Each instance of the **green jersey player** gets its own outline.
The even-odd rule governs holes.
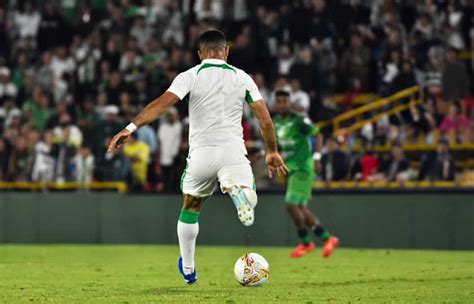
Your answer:
[[[275,109],[278,114],[274,119],[274,123],[281,154],[289,170],[287,188],[285,201],[287,209],[295,225],[296,225],[301,243],[291,252],[290,257],[300,257],[314,249],[315,245],[311,240],[307,228],[310,228],[323,242],[323,248],[322,257],[328,257],[337,246],[339,241],[337,237],[330,235],[321,225],[319,221],[307,206],[308,202],[311,198],[312,184],[315,177],[314,168],[314,162],[311,141],[311,136],[317,136],[318,140],[318,147],[321,147],[322,138],[317,127],[313,125],[310,119],[290,111],[289,97],[289,93],[285,91],[277,91],[276,97]]]

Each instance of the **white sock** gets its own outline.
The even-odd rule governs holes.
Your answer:
[[[178,221],[177,230],[178,237],[179,241],[180,251],[183,263],[183,272],[186,274],[192,274],[194,267],[195,244],[199,231],[199,227],[198,223],[189,224]]]

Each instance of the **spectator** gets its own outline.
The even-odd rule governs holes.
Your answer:
[[[0,181],[4,181],[7,179],[7,175],[9,163],[10,146],[8,141],[6,139],[0,138]]]
[[[369,142],[365,144],[363,152],[361,156],[356,160],[355,165],[352,172],[355,172],[355,179],[363,181],[373,181],[374,177],[378,171],[379,166],[379,162],[377,157],[375,153],[373,145]]]
[[[107,101],[111,104],[115,105],[119,105],[119,98],[121,93],[125,91],[127,91],[128,88],[122,79],[122,75],[117,71],[115,71],[110,74],[110,77],[107,84],[106,85],[105,91],[107,95]]]
[[[432,22],[430,15],[427,13],[422,13],[418,18],[412,30],[412,32],[418,32],[422,34],[421,38],[425,40],[432,40],[435,36],[436,32],[436,28]]]
[[[46,131],[43,136],[43,140],[35,144],[34,151],[34,160],[33,167],[31,175],[31,180],[34,182],[50,182],[54,181],[54,172],[55,160],[52,155],[53,143],[53,133],[50,131]]]
[[[80,107],[76,107],[76,113],[77,125],[83,133],[83,137],[86,144],[93,144],[93,140],[94,135],[96,126],[100,116],[96,113],[95,108],[94,102],[91,96],[87,96]]]
[[[67,31],[67,26],[63,17],[59,13],[57,8],[52,2],[47,2],[44,4],[44,8],[40,23],[37,38],[37,44],[40,51],[44,51],[67,43],[68,32]]]
[[[440,126],[441,132],[445,135],[448,140],[449,144],[454,144],[458,142],[470,142],[471,128],[471,124],[468,118],[464,115],[459,113],[459,106],[456,104],[450,104],[448,113],[443,120]]]
[[[292,80],[291,81],[291,87],[292,91],[290,95],[290,99],[291,107],[294,112],[302,114],[308,117],[308,113],[310,108],[310,98],[308,94],[304,91],[301,88],[300,82],[298,79],[294,79]]]
[[[221,20],[224,16],[224,10],[223,1],[217,0],[196,0],[194,6],[194,11],[198,20],[209,19],[207,18],[212,19]]]
[[[17,86],[10,80],[10,70],[6,67],[0,67],[0,106],[4,101],[4,99],[10,97],[10,98],[14,98],[17,96],[18,90]]]
[[[324,181],[342,181],[346,179],[348,171],[349,163],[347,155],[342,151],[340,149],[339,144],[335,137],[328,137],[326,141],[326,152],[322,154],[321,161],[321,176]]]
[[[38,32],[39,26],[41,20],[41,16],[39,12],[35,10],[32,1],[24,1],[23,8],[19,10],[14,12],[13,21],[14,27],[17,33],[21,38],[28,37],[36,38]]]
[[[409,163],[406,157],[400,144],[395,143],[392,144],[390,156],[381,163],[381,180],[390,181],[396,181],[401,182],[409,180]]]
[[[182,129],[182,125],[179,119],[176,109],[172,108],[166,113],[164,118],[160,123],[158,135],[160,146],[160,160],[164,184],[165,182],[165,190],[169,191],[177,188],[178,174],[176,171],[176,163],[181,139]]]
[[[417,85],[416,79],[415,76],[412,65],[409,61],[404,61],[401,66],[401,70],[398,75],[394,78],[392,85],[392,91],[391,89],[392,94],[393,94],[404,89]]]
[[[290,69],[293,64],[295,60],[295,59],[290,50],[289,46],[285,45],[281,46],[279,51],[277,65],[278,65],[277,69],[279,75],[283,75],[288,76]]]
[[[144,49],[147,43],[152,37],[153,33],[153,29],[146,23],[145,18],[143,15],[137,15],[135,18],[134,25],[131,29],[130,31],[130,35],[136,39],[140,48]]]
[[[30,118],[34,126],[41,132],[45,131],[49,120],[53,115],[54,111],[48,107],[50,103],[48,96],[43,93],[40,88],[36,88],[33,92],[33,99],[27,100],[23,106],[23,110],[26,115]]]
[[[114,152],[107,152],[107,148],[109,145],[111,138],[106,138],[101,152],[97,158],[96,157],[95,175],[98,181],[127,181],[130,172],[130,165],[128,160],[123,154],[122,150]]]
[[[53,132],[54,140],[55,144],[53,145],[52,156],[56,159],[54,171],[54,178],[55,182],[75,181],[75,164],[73,161],[75,155],[76,155],[78,145],[73,144],[74,134],[72,137],[70,131],[76,128],[69,128],[70,121],[70,117],[68,117],[68,114],[64,114],[64,115],[60,117],[61,126],[56,127]]]
[[[75,169],[75,181],[83,183],[89,183],[93,181],[94,164],[94,157],[91,153],[90,148],[83,144],[79,149],[76,155],[73,160]]]
[[[138,140],[144,142],[149,148],[148,172],[147,181],[149,182],[149,186],[153,188],[157,186],[161,169],[159,165],[158,139],[158,137],[153,127],[149,125],[145,125],[140,128],[136,131]]]
[[[51,89],[55,83],[54,72],[52,68],[52,57],[51,52],[47,51],[41,54],[41,56],[42,64],[36,72],[35,79],[36,83],[44,90],[46,90],[46,91]]]
[[[146,183],[147,174],[149,157],[149,150],[148,146],[144,143],[137,140],[137,134],[133,133],[129,141],[125,144],[123,149],[123,153],[128,159],[131,165],[132,181],[132,190],[141,191],[145,189]]]
[[[320,91],[321,87],[320,88],[321,78],[320,69],[313,57],[312,50],[308,47],[304,47],[299,53],[299,60],[293,64],[290,70],[289,76],[293,79],[297,79],[301,84],[301,88],[308,93],[313,97],[315,93]]]
[[[12,81],[15,85],[19,91],[23,89],[25,85],[26,79],[25,80],[28,71],[28,58],[26,53],[25,52],[21,52],[19,53],[18,53],[16,66],[12,73]],[[11,95],[13,97],[17,97],[12,95]],[[16,94],[19,95],[21,94]]]
[[[352,87],[353,81],[357,79],[359,81],[361,89],[364,92],[368,91],[369,87],[370,71],[369,67],[370,55],[370,51],[363,43],[362,38],[359,33],[355,33],[351,35],[350,43],[350,47],[345,50],[342,56],[340,66],[340,76],[344,75],[344,78],[346,82],[344,86],[343,86],[346,90]]]
[[[9,160],[7,178],[10,181],[28,181],[29,177],[29,173],[31,162],[30,154],[28,149],[27,140],[23,137],[17,137],[14,142],[12,151]]]
[[[92,149],[95,155],[102,154],[103,144],[105,139],[111,137],[122,129],[123,125],[120,120],[118,107],[114,105],[107,105],[104,109],[105,118],[99,121],[97,125],[95,136],[93,138],[93,144]]]
[[[437,47],[432,47],[428,50],[427,57],[427,61],[424,68],[425,77],[424,77],[427,85],[431,83],[442,83],[442,75],[444,62],[443,61],[443,53],[441,48]]]
[[[130,50],[123,55],[120,61],[119,68],[124,76],[124,80],[126,84],[130,84],[139,79],[142,75],[144,71],[143,66],[143,62],[142,57],[138,55],[136,51]]]
[[[399,50],[392,50],[389,55],[389,57],[384,64],[382,71],[382,83],[380,92],[383,96],[387,96],[391,93],[389,88],[391,87],[394,80],[400,72],[401,60],[401,54]]]
[[[53,129],[53,133],[56,138],[63,139],[68,146],[75,147],[79,147],[82,145],[83,137],[82,131],[73,123],[70,114],[62,114],[59,118],[59,125]]]
[[[449,147],[447,139],[441,139],[437,145],[436,151],[432,153],[425,154],[422,159],[419,173],[418,178],[419,180],[423,180],[427,179],[433,181],[449,181],[454,180],[455,176],[455,167],[454,160],[452,156],[449,151]]]
[[[463,64],[457,60],[457,53],[455,49],[449,49],[446,53],[445,65],[442,76],[443,94],[445,99],[452,102],[463,98],[467,96],[469,88],[469,77]]]
[[[98,77],[96,68],[98,64],[102,57],[102,53],[96,41],[98,39],[91,37],[81,42],[81,43],[75,51],[73,55],[77,65],[77,71],[78,81],[80,85],[80,90],[91,90],[90,86],[93,86]]]
[[[70,56],[66,47],[61,46],[56,49],[55,54],[52,58],[51,63],[51,67],[54,76],[56,80],[61,78],[66,74],[71,74],[75,71],[76,67],[76,63],[73,57]]]

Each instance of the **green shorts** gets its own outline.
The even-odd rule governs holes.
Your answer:
[[[313,181],[315,176],[313,172],[309,171],[295,171],[290,173],[288,179],[286,195],[286,203],[294,205],[307,205],[307,204],[311,197],[312,191],[312,187]]]

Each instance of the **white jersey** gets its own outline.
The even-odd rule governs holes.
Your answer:
[[[251,103],[262,99],[256,84],[247,73],[218,59],[205,59],[198,65],[178,75],[167,90],[182,99],[189,93],[189,113],[190,125],[189,138],[190,150],[200,147],[209,146],[218,146],[226,144],[238,144],[243,146],[242,116],[244,103]]]

